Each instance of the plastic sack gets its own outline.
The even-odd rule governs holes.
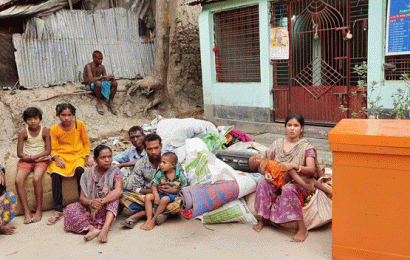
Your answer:
[[[198,137],[199,138],[204,138],[211,130],[216,132],[217,130],[213,123],[208,121],[191,118],[177,119],[179,118],[171,118],[169,119],[163,119],[159,121],[157,127],[156,132],[162,139],[162,152],[174,151],[176,149],[183,146],[186,140],[192,138]]]
[[[220,150],[225,149],[226,138],[224,135],[220,135],[216,132],[212,130],[202,139],[205,143],[206,143],[209,150],[209,151]]]
[[[182,164],[183,169],[189,185],[212,183],[222,180],[236,180],[239,187],[239,192],[238,199],[256,190],[257,182],[251,177],[244,173],[235,170],[227,164],[220,160],[213,154],[208,149],[205,143],[200,138],[192,138],[185,141],[186,156],[185,160]]]
[[[196,218],[202,220],[200,221],[204,224],[226,223],[230,222],[238,222],[246,224],[254,225],[257,223],[257,219],[256,219],[248,208],[244,199],[238,199],[228,203],[217,209],[197,217]]]

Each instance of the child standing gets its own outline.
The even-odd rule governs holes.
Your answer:
[[[178,161],[177,156],[171,152],[167,152],[162,155],[160,165],[160,170],[156,174],[152,186],[153,193],[147,194],[145,197],[145,209],[147,217],[147,221],[141,226],[141,229],[150,230],[154,228],[156,219],[165,209],[168,204],[174,202],[180,189],[188,184],[184,176],[176,166]],[[152,202],[158,206],[155,212],[154,216],[152,216],[153,206]]]
[[[43,196],[42,177],[48,166],[50,157],[51,145],[49,129],[46,128],[40,125],[42,118],[42,111],[35,107],[28,107],[23,113],[23,118],[27,125],[27,126],[18,133],[17,154],[20,159],[17,165],[17,170],[15,184],[18,195],[23,207],[25,216],[24,224],[27,224],[40,221],[42,217],[42,202]],[[24,185],[26,178],[33,171],[33,184],[36,202],[36,211],[34,217],[32,217],[28,204],[26,191]]]
[[[78,193],[80,193],[80,180],[84,170],[84,166],[89,167],[93,165],[89,160],[90,142],[83,122],[75,119],[75,107],[68,103],[63,103],[56,106],[56,116],[60,119],[60,123],[55,125],[50,129],[51,143],[51,153],[52,161],[48,171],[51,175],[52,179],[52,187],[53,197],[55,204],[55,212],[50,218],[47,223],[49,225],[56,223],[63,215],[62,177],[70,177],[76,175],[78,187]]]

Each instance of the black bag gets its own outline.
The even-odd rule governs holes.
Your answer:
[[[249,158],[258,153],[254,150],[244,150],[240,151],[230,150],[214,150],[213,152],[217,158],[218,158],[233,168],[233,169],[246,172],[252,172],[249,167],[249,163],[248,162]]]

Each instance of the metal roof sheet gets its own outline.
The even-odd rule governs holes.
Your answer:
[[[227,0],[192,0],[194,1],[190,1],[185,4],[190,5],[197,5],[201,4],[202,5],[214,3],[219,2],[223,2]]]
[[[90,12],[81,10],[63,10],[49,16],[41,18],[33,18],[28,21],[24,34],[13,34],[13,42],[16,49],[15,55],[20,85],[29,88],[61,84],[67,82],[81,82],[83,78],[83,70],[85,65],[92,61],[92,52],[99,49],[104,55],[103,63],[108,74],[114,74],[116,78],[135,78],[139,75],[145,77],[151,74],[154,64],[154,43],[142,43],[138,33],[138,18],[135,13],[122,8],[115,8]]]

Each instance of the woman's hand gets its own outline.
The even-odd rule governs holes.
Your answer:
[[[90,204],[91,208],[98,209],[100,209],[103,205],[104,204],[102,199],[93,199]]]
[[[58,157],[54,157],[54,161],[56,162],[57,167],[64,169],[65,169],[65,165],[64,161],[63,161]]]
[[[299,170],[300,165],[299,165],[295,163],[291,163],[291,167],[297,171]]]

